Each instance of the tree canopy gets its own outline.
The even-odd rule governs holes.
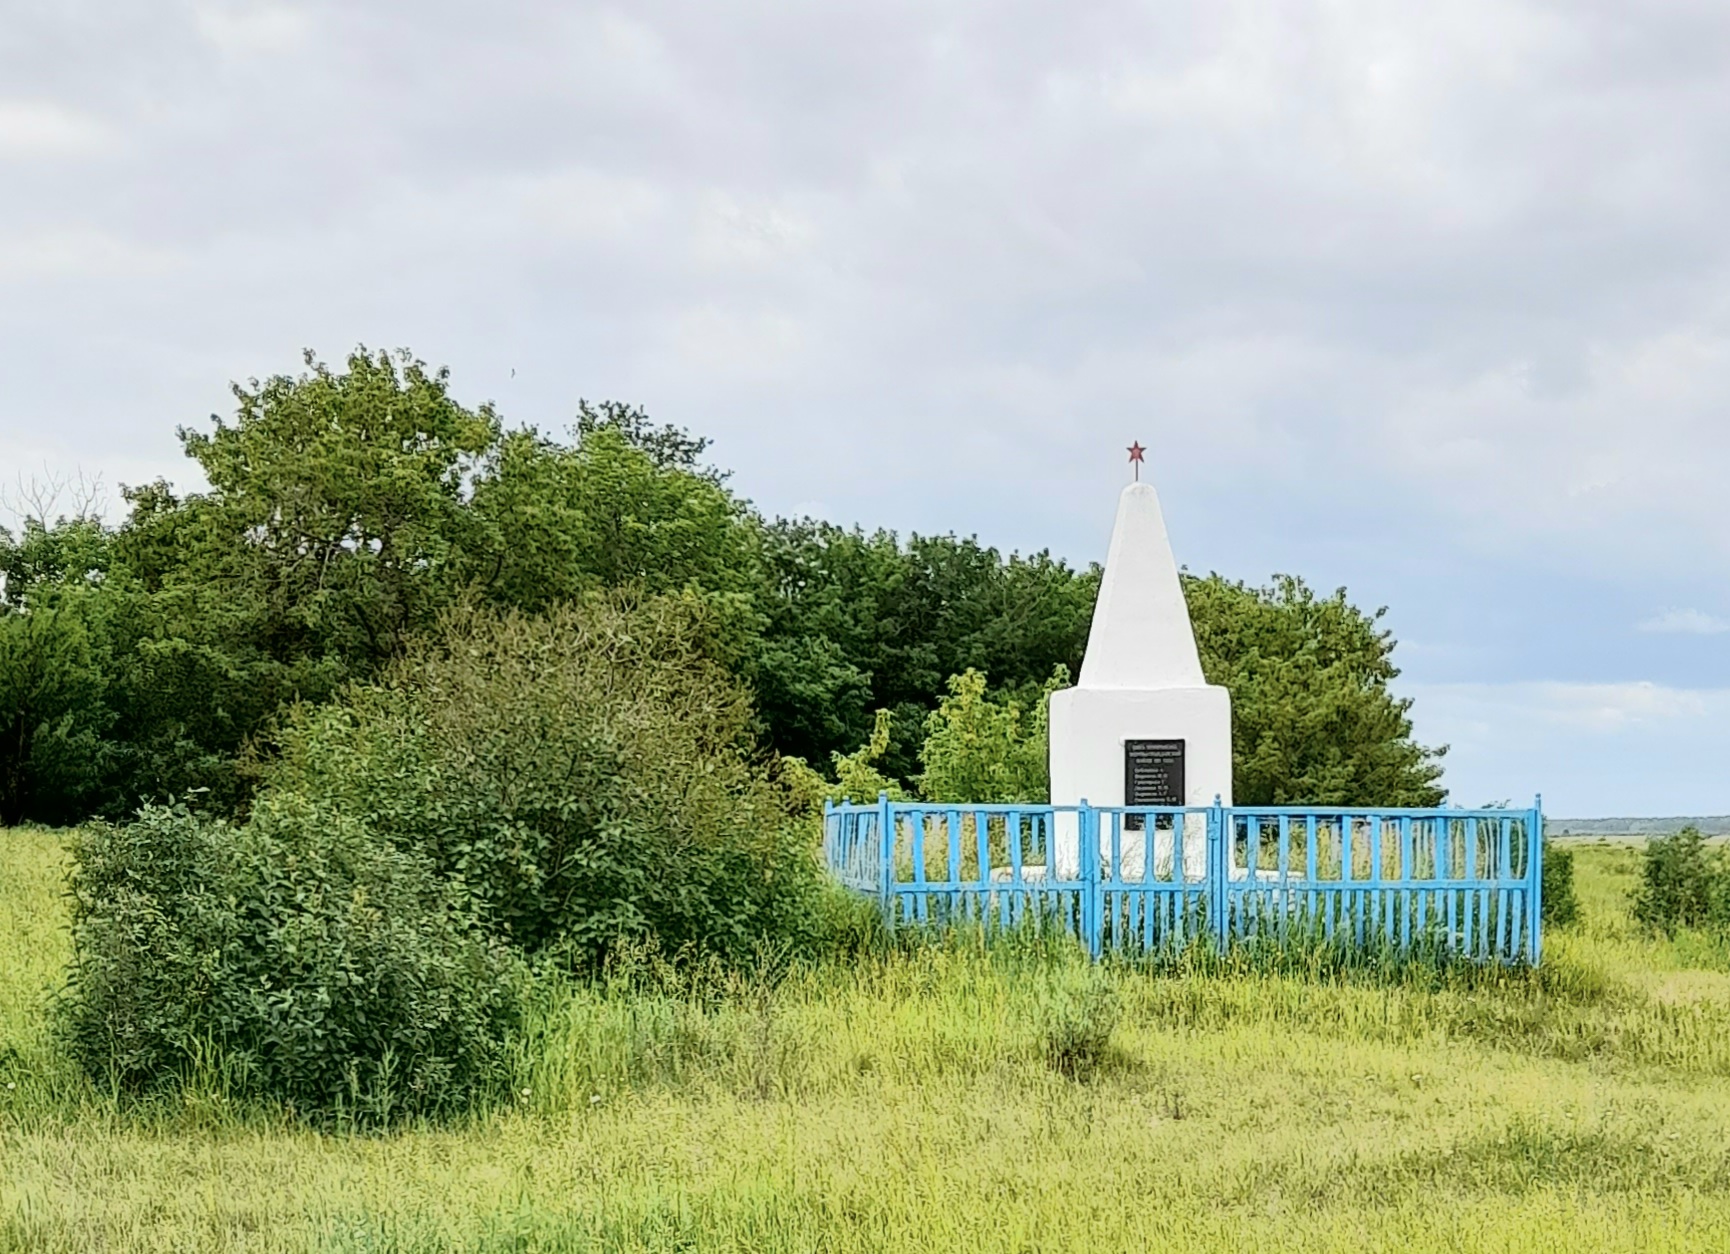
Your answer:
[[[606,590],[684,597],[701,610],[703,653],[743,685],[759,750],[802,759],[822,771],[948,794],[972,788],[1018,795],[1043,788],[1043,693],[1055,670],[1079,671],[1100,574],[1042,553],[1005,555],[972,537],[911,535],[762,515],[705,459],[708,441],[623,403],[581,402],[564,437],[508,426],[492,406],[459,403],[447,375],[406,354],[358,349],[334,367],[307,353],[300,373],[234,385],[234,414],[179,437],[209,486],[185,493],[162,481],[126,489],[127,516],[112,527],[88,515],[26,518],[16,534],[0,530],[0,822],[128,813],[142,802],[195,795],[217,810],[243,811],[291,710],[327,702],[408,656],[448,613],[465,606],[538,617]],[[1259,587],[1214,575],[1184,579],[1206,674],[1233,692],[1236,795],[1244,802],[1424,804],[1441,800],[1439,753],[1415,743],[1383,618],[1285,575]],[[978,757],[981,742],[1008,756],[994,767]]]

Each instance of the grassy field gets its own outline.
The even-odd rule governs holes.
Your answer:
[[[412,1128],[381,1136],[319,1133],[229,1103],[214,1086],[147,1109],[126,1109],[56,1059],[44,1007],[68,957],[57,833],[0,831],[0,1250],[1059,1250],[1726,1250],[1730,1240],[1730,950],[1698,937],[1659,943],[1631,930],[1624,905],[1638,850],[1606,841],[1577,844],[1583,923],[1550,935],[1542,973],[1336,978],[1234,965],[1178,976],[1107,972],[1124,1010],[1105,1062],[1082,1079],[1059,1073],[1047,1058],[1052,1009],[1092,978],[1075,960],[943,948],[771,981],[575,989],[551,998],[522,1054],[515,1108],[445,1128]]]

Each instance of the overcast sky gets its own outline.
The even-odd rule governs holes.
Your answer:
[[[1552,815],[1730,812],[1730,4],[1700,2],[1019,3],[1015,0],[585,5],[567,0],[269,3],[0,0],[0,480],[82,470],[115,485],[163,476],[193,486],[173,429],[228,409],[228,380],[297,369],[302,346],[335,360],[356,344],[403,347],[450,369],[462,399],[497,401],[509,421],[563,429],[578,397],[626,399],[715,439],[714,456],[761,507],[1102,559],[1130,440],[1145,443],[1181,562],[1256,581],[1286,570],[1388,612],[1421,736],[1452,744],[1447,781],[1464,804],[1544,793]]]

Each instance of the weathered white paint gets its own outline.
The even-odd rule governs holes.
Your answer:
[[[1122,492],[1079,683],[1052,695],[1050,713],[1051,800],[1056,805],[1124,805],[1124,743],[1132,739],[1180,739],[1185,741],[1185,805],[1232,804],[1231,717],[1228,690],[1205,683],[1189,615],[1156,492],[1150,484],[1137,483]],[[1054,843],[1058,878],[1073,878],[1079,867],[1079,839],[1073,816],[1059,816]],[[1205,873],[1205,819],[1191,815],[1184,832],[1185,875],[1198,880]],[[1142,840],[1126,840],[1123,871],[1139,877],[1146,855]],[[1155,834],[1155,866],[1170,866],[1172,853],[1170,832]]]

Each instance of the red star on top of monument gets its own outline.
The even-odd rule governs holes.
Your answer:
[[[1145,449],[1137,441],[1128,447],[1129,461],[1135,466],[1135,479],[1139,482],[1139,471],[1144,458]]]

